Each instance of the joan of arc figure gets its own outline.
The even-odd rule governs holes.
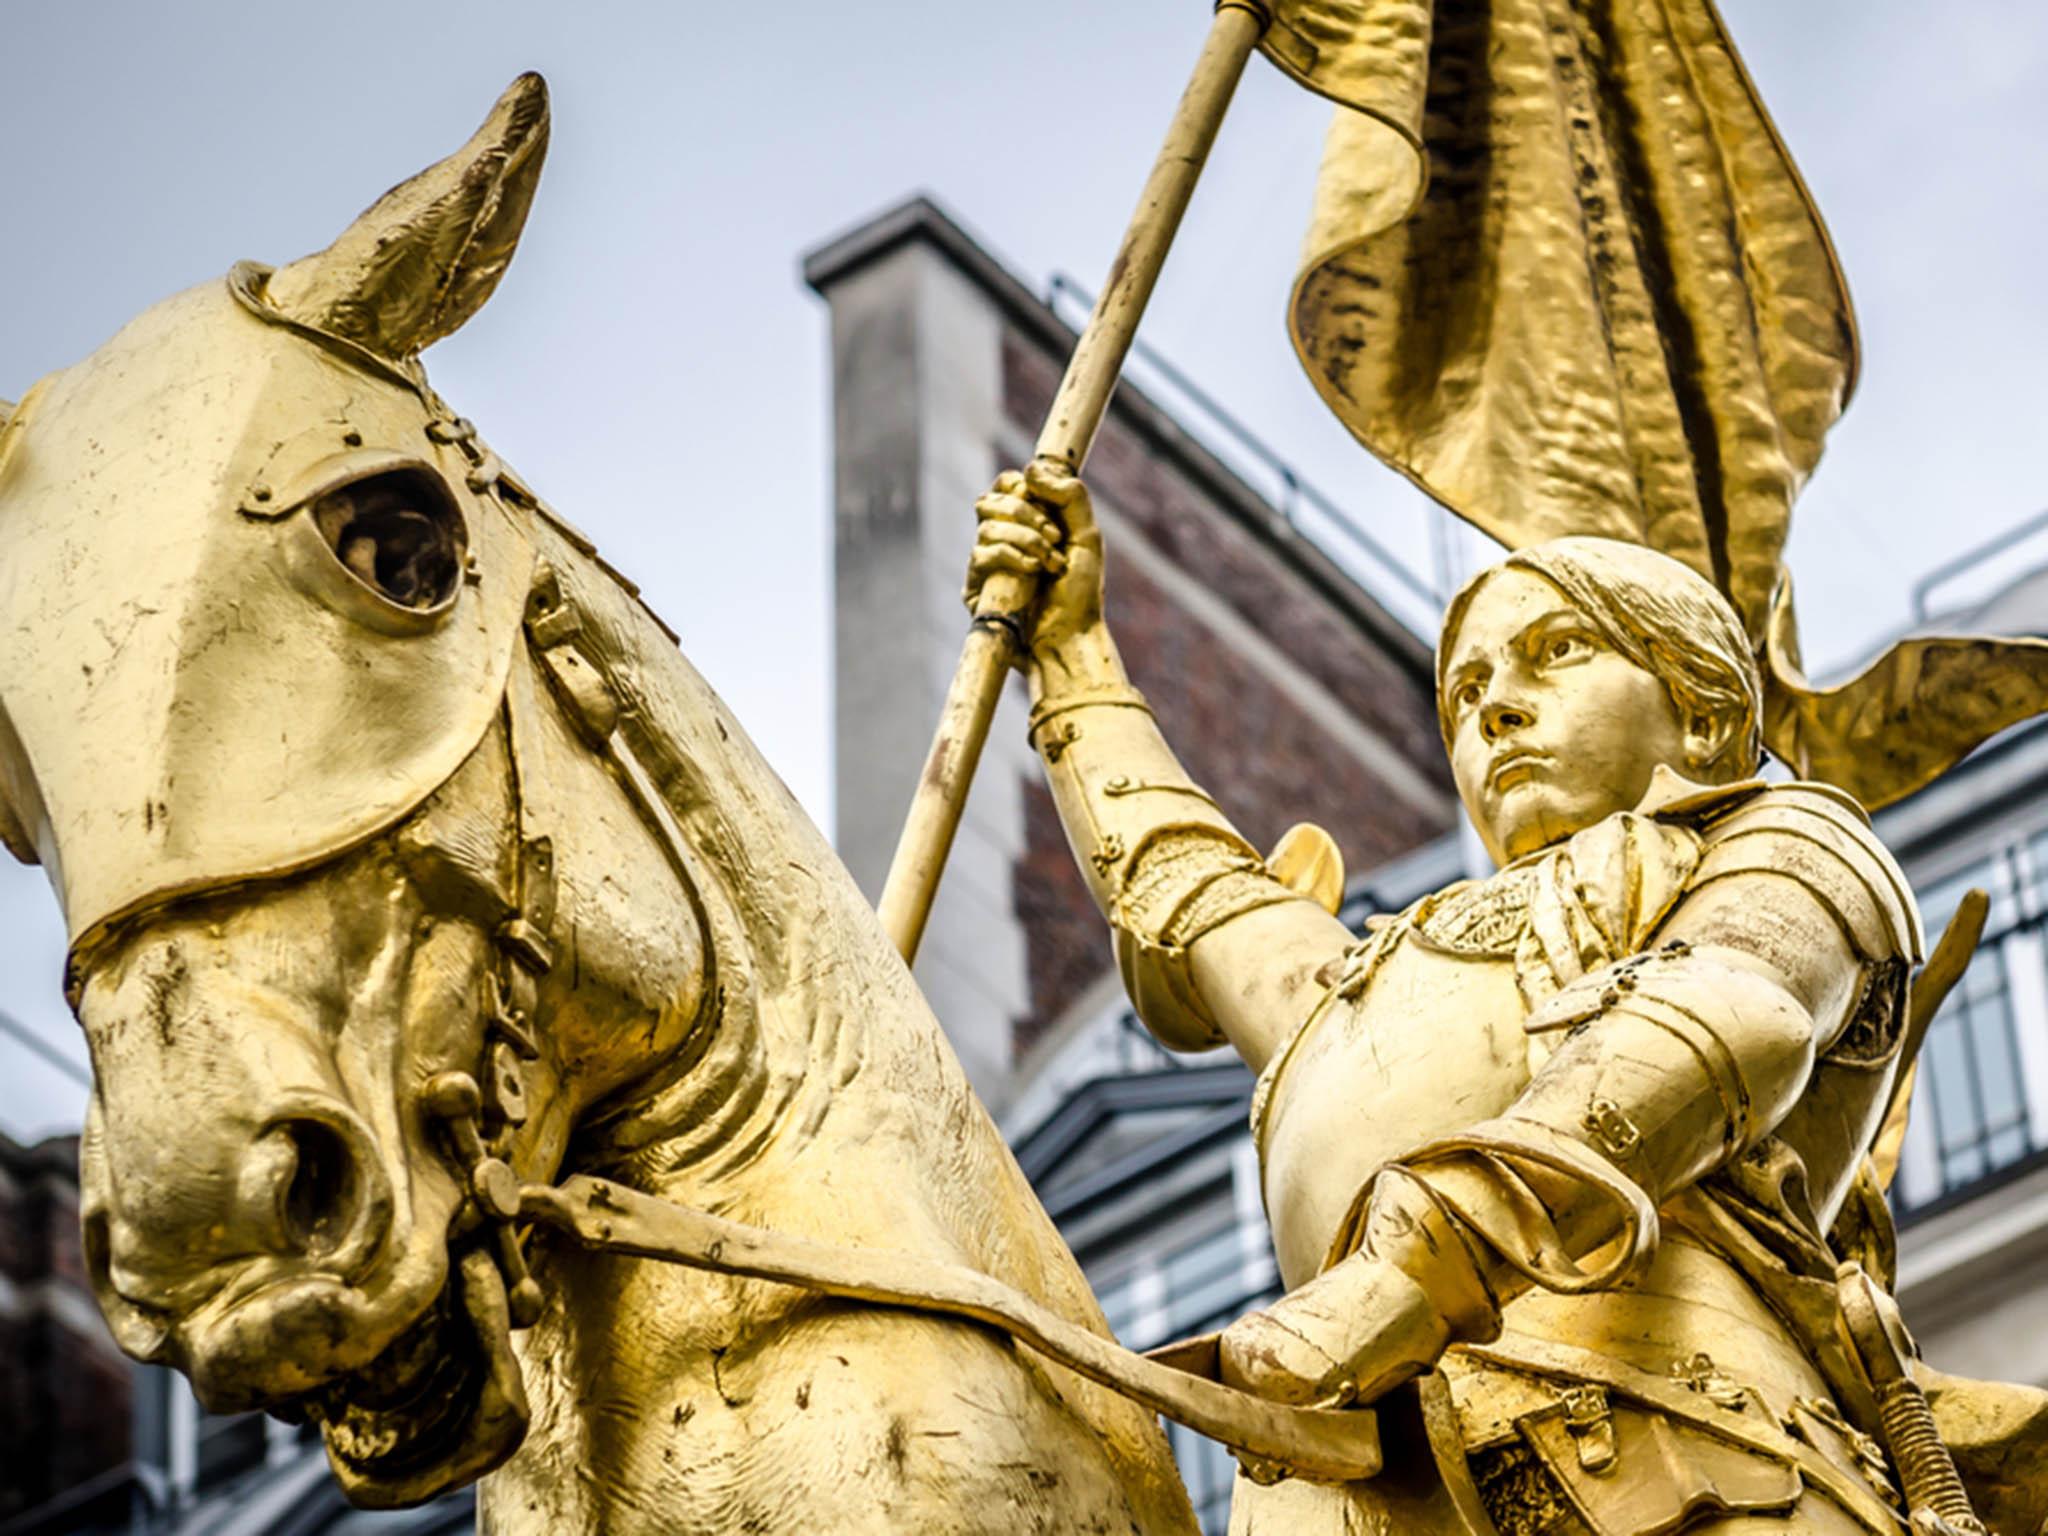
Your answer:
[[[1180,765],[1124,670],[1102,615],[1102,545],[1083,486],[1039,471],[1003,477],[984,500],[968,595],[997,570],[1051,575],[1030,646],[1031,735],[1140,1018],[1170,1047],[1231,1045],[1259,1075],[1252,1121],[1286,1296],[1222,1335],[1224,1379],[1285,1401],[1373,1401],[1424,1371],[1451,1402],[1473,1493],[1504,1536],[1681,1530],[1893,1533],[1902,1527],[1871,1390],[1835,1326],[1836,1266],[1828,1229],[1852,1197],[1896,1075],[1908,979],[1924,947],[1912,893],[1854,800],[1827,785],[1759,780],[1761,681],[1743,626],[1714,585],[1670,557],[1618,540],[1570,536],[1526,547],[1473,579],[1449,606],[1437,654],[1438,713],[1460,796],[1499,872],[1430,894],[1362,939],[1273,871]],[[1234,1529],[1349,1532],[1389,1528],[1374,1487],[1241,1486]]]

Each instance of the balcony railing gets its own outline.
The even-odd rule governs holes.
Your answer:
[[[1987,858],[1925,889],[1920,899],[1928,933],[1940,933],[1966,889],[1980,885],[1992,895],[1985,936],[1966,974],[1932,1023],[1922,1054],[1894,1201],[1902,1224],[1930,1215],[2048,1160],[2048,882],[2048,828],[2005,844]]]

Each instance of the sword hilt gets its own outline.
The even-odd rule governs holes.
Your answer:
[[[1951,1454],[1941,1438],[1928,1398],[1912,1375],[1909,1343],[1895,1305],[1860,1265],[1849,1261],[1837,1269],[1838,1298],[1847,1332],[1874,1391],[1886,1445],[1898,1475],[1915,1536],[1987,1536],[1987,1528],[1976,1515]]]

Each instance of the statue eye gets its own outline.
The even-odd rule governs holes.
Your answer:
[[[450,494],[436,476],[423,469],[396,468],[323,491],[310,505],[311,518],[329,549],[349,574],[383,600],[414,611],[433,610],[452,600],[460,583],[467,542],[462,520]]]
[[[1452,703],[1455,711],[1461,712],[1476,707],[1480,700],[1481,694],[1480,685],[1475,681],[1468,680],[1457,687],[1452,693]]]
[[[1576,659],[1591,650],[1591,643],[1582,635],[1575,632],[1553,636],[1545,642],[1542,651],[1543,659],[1549,663],[1560,663]]]

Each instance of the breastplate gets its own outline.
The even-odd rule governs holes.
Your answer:
[[[1269,1070],[1254,1124],[1261,1154],[1263,1188],[1283,1278],[1290,1288],[1312,1278],[1360,1188],[1382,1164],[1433,1138],[1504,1112],[1530,1080],[1528,1038],[1521,1029],[1525,1011],[1510,958],[1445,948],[1409,930],[1382,946],[1369,975],[1348,995],[1342,982]]]

